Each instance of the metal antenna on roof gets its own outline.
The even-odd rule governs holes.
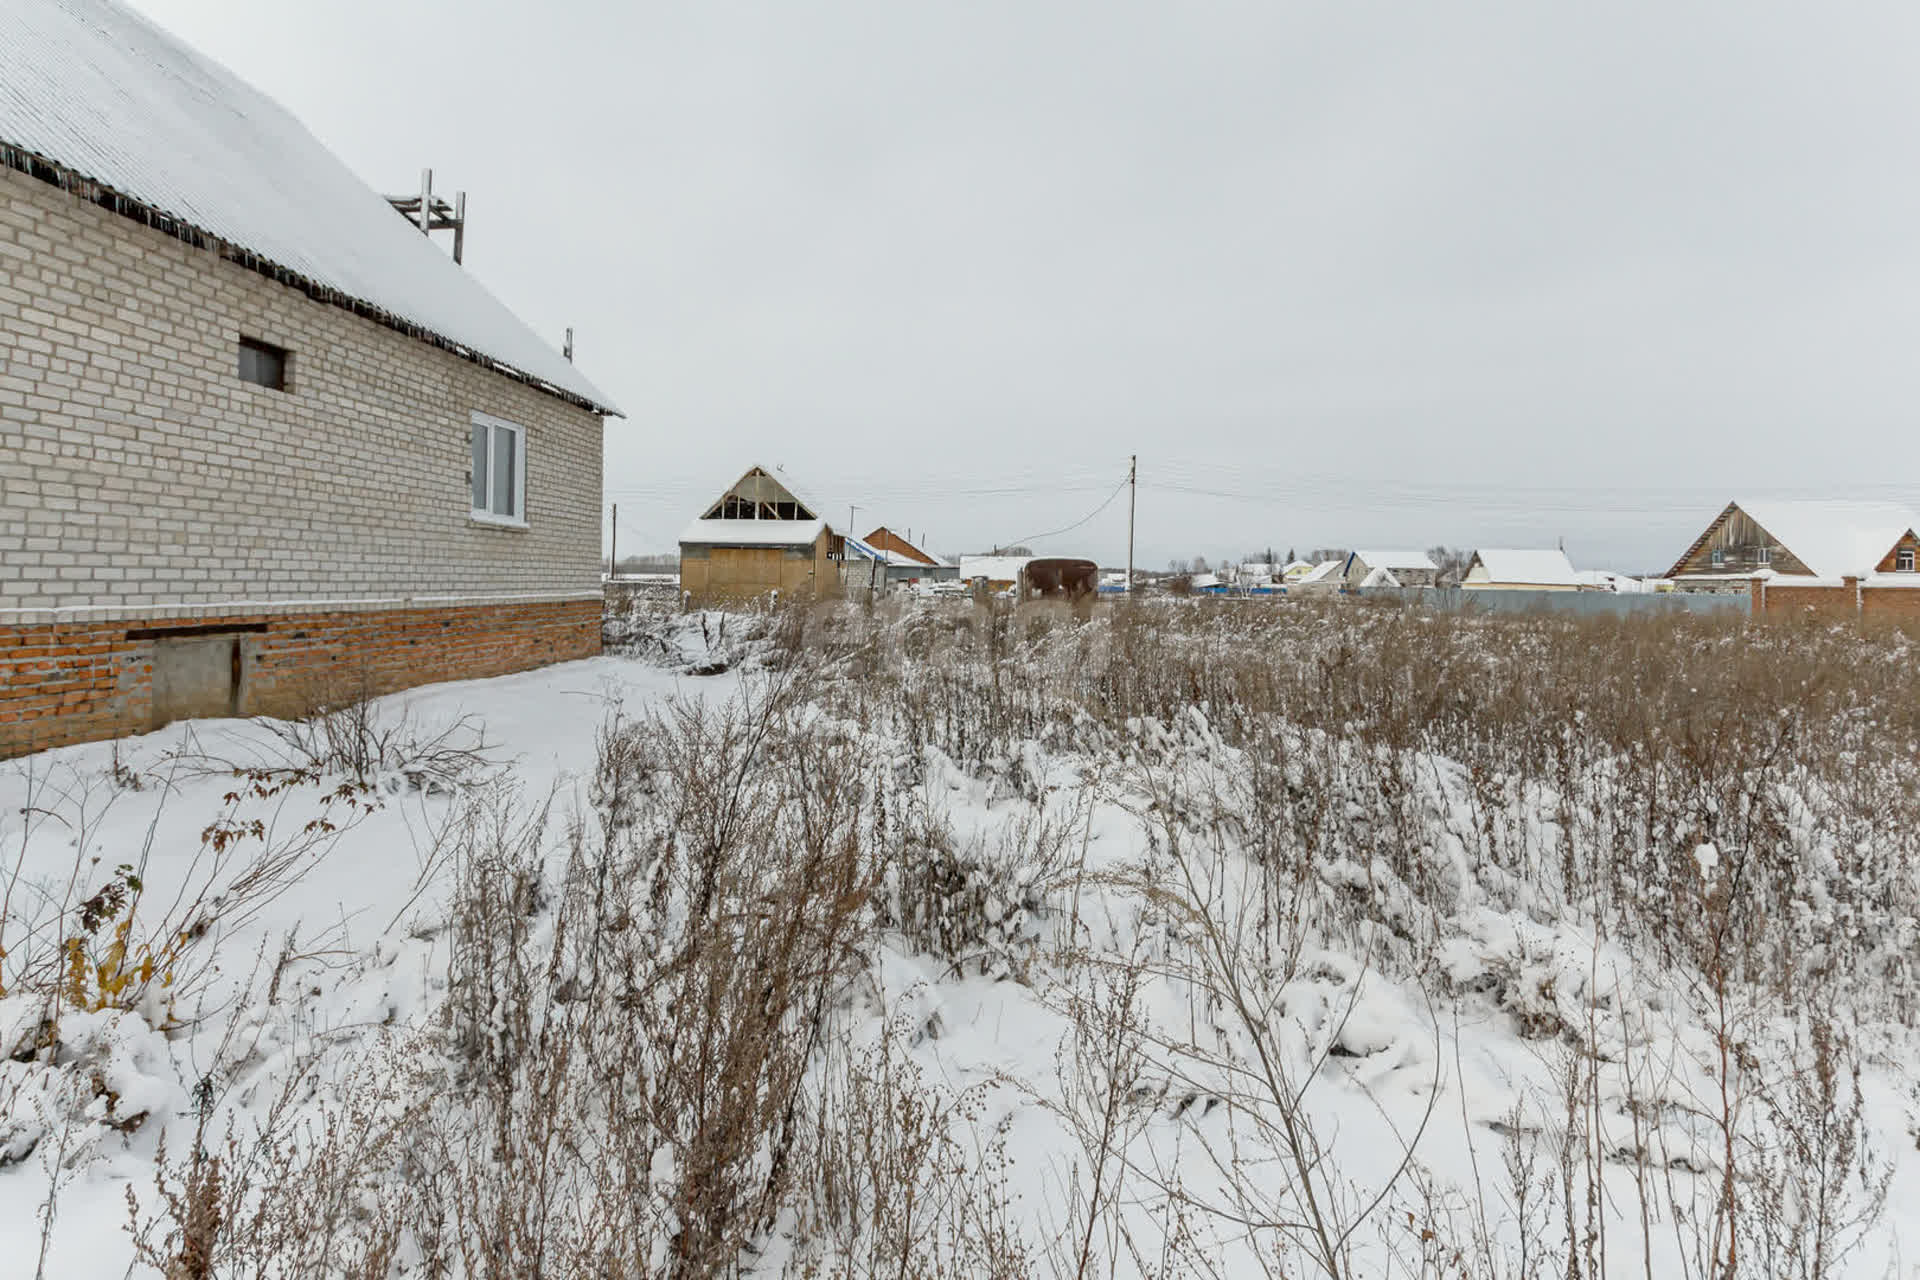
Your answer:
[[[568,327],[565,331],[563,350],[563,356],[569,362],[573,361],[574,331],[572,327]]]
[[[454,233],[452,256],[457,264],[464,260],[465,192],[458,192],[453,204],[432,195],[432,168],[422,169],[420,188],[418,195],[386,196],[389,205],[430,238],[435,231],[450,230]]]

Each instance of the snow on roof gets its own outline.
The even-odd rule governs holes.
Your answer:
[[[1836,501],[1766,501],[1735,504],[1817,576],[1833,578],[1869,574],[1903,535],[1919,524],[1913,511],[1898,504]]]
[[[1437,566],[1425,553],[1415,550],[1357,550],[1351,553],[1370,569],[1386,568],[1391,569],[1414,569],[1437,570]]]
[[[1385,587],[1398,587],[1402,585],[1388,568],[1383,565],[1371,569],[1360,584],[1362,588]]]
[[[335,293],[605,412],[619,413],[604,394],[335,157],[285,109],[223,68],[112,0],[8,0],[0,9],[0,142],[45,160]]]
[[[1486,582],[1533,585],[1579,585],[1581,580],[1563,551],[1556,549],[1525,549],[1483,548],[1474,552],[1474,561],[1486,571]]]
[[[1021,569],[1034,557],[1020,556],[961,556],[960,561],[960,578],[968,580],[983,578],[993,581],[1013,581],[1018,579]]]
[[[1344,564],[1343,560],[1328,560],[1315,565],[1306,573],[1297,579],[1295,585],[1301,585],[1324,581],[1337,574]]]
[[[754,519],[700,519],[688,524],[679,537],[680,544],[735,546],[810,546],[826,528],[826,521],[818,519],[801,521]]]
[[[1582,585],[1594,587],[1607,588],[1620,593],[1644,593],[1653,591],[1652,583],[1620,572],[1605,570],[1575,570],[1576,576]]]

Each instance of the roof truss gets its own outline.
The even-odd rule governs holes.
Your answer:
[[[784,485],[763,469],[753,466],[705,512],[704,519],[745,519],[807,521],[820,518]]]

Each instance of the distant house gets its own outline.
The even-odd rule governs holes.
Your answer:
[[[1297,581],[1311,573],[1315,569],[1315,565],[1310,562],[1302,560],[1295,560],[1286,564],[1279,574],[1281,581],[1290,584]]]
[[[1375,570],[1385,569],[1400,587],[1430,587],[1436,584],[1439,570],[1434,562],[1423,552],[1411,550],[1357,550],[1349,553],[1342,565],[1340,577],[1348,587],[1361,587]]]
[[[980,556],[961,556],[958,576],[968,583],[983,583],[988,590],[996,592],[1010,590],[1018,584],[1023,567],[1035,557],[1027,556],[984,555]]]
[[[1340,573],[1345,564],[1345,560],[1327,560],[1311,567],[1305,572],[1290,578],[1287,583],[1287,591],[1290,596],[1334,595],[1344,588],[1344,581]]]
[[[1913,582],[1920,542],[1915,531],[1920,521],[1910,509],[1894,504],[1821,501],[1735,502],[1729,504],[1675,562],[1668,575],[1679,590],[1743,589],[1757,575],[1783,586],[1838,585],[1849,577],[1868,581],[1885,576],[1893,586]]]
[[[681,590],[698,602],[737,600],[766,595],[818,595],[840,587],[839,559],[844,553],[843,541],[808,502],[796,496],[787,485],[762,468],[750,468],[679,535]]]
[[[0,756],[152,729],[177,718],[305,714],[320,702],[436,681],[491,676],[600,652],[603,418],[617,411],[607,396],[269,97],[113,0],[8,0],[0,5]]]
[[[889,582],[906,582],[954,580],[959,577],[959,567],[927,552],[882,525],[868,534],[861,542],[884,555]]]
[[[1653,593],[1656,589],[1655,582],[1608,570],[1575,570],[1582,589],[1587,590],[1629,594]]]
[[[1511,549],[1483,548],[1474,552],[1461,583],[1462,588],[1488,590],[1533,590],[1572,591],[1581,589],[1583,584],[1564,552],[1558,549]]]

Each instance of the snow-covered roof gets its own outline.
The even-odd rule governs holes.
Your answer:
[[[1606,570],[1575,570],[1576,576],[1582,586],[1610,589],[1620,593],[1648,593],[1654,590],[1652,583],[1627,574]]]
[[[204,233],[307,283],[444,346],[606,412],[620,412],[602,392],[361,180],[279,104],[114,0],[8,0],[0,6],[0,142]]]
[[[1357,550],[1352,553],[1358,560],[1370,569],[1414,569],[1437,570],[1437,566],[1423,551],[1403,550]]]
[[[1360,584],[1363,588],[1386,587],[1397,587],[1402,586],[1400,582],[1386,566],[1380,566],[1371,569]]]
[[[1208,589],[1222,585],[1221,580],[1218,575],[1209,572],[1192,575],[1189,581],[1190,588],[1196,590]]]
[[[961,579],[972,580],[978,578],[985,578],[992,581],[1017,581],[1022,568],[1033,558],[1025,556],[961,556],[959,570]]]
[[[1328,560],[1320,563],[1298,578],[1293,585],[1303,585],[1325,581],[1337,574],[1344,564],[1342,560]]]
[[[1474,564],[1469,567],[1468,581],[1478,580],[1529,585],[1579,586],[1581,580],[1563,551],[1556,548],[1530,549],[1481,548],[1474,553]],[[1485,568],[1485,579],[1475,579],[1473,567]]]
[[[1881,559],[1889,553],[1902,536],[1920,524],[1913,511],[1898,504],[1836,501],[1764,501],[1751,503],[1737,502],[1740,509],[1817,576],[1833,578],[1870,574]]]
[[[702,519],[694,521],[683,530],[679,538],[680,544],[736,546],[811,546],[826,528],[825,520]]]

